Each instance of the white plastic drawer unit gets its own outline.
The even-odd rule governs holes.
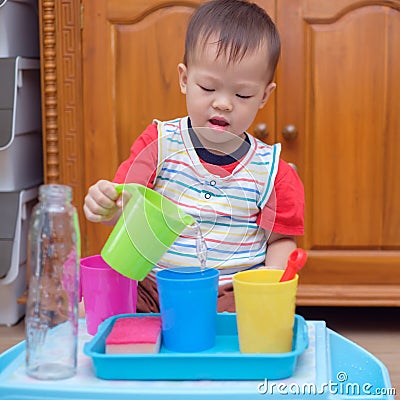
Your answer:
[[[34,58],[39,58],[39,53],[38,4],[38,0],[0,0],[0,57],[15,57],[20,56]]]
[[[29,223],[33,207],[37,202],[38,186],[33,188],[12,192],[0,192],[0,288],[0,325],[13,325],[22,317],[25,311],[25,306],[16,300],[22,296],[26,289],[27,285],[27,247]]]
[[[43,166],[41,124],[40,70],[39,60],[20,57],[13,58],[0,58],[0,191],[13,191],[31,187],[43,181]]]

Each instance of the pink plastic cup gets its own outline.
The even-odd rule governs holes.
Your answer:
[[[137,282],[120,274],[114,270],[104,261],[100,255],[96,255],[81,259],[80,266],[80,276],[81,288],[80,297],[83,296],[87,328],[88,333],[92,335],[96,334],[99,324],[109,317],[120,314],[136,312],[137,288]]]

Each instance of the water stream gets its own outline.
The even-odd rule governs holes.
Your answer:
[[[196,222],[192,225],[195,230],[196,234],[196,249],[197,257],[199,261],[201,270],[203,270],[206,268],[207,260],[207,247],[206,242],[202,234],[202,232],[200,226],[197,222]]]

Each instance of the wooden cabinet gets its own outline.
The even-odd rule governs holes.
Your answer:
[[[301,298],[304,303],[314,303],[318,297],[323,304],[399,304],[400,272],[400,166],[397,160],[400,154],[400,107],[400,58],[398,39],[400,35],[400,1],[365,1],[277,0],[277,20],[282,34],[283,52],[278,77],[278,88],[276,108],[276,139],[283,143],[285,157],[297,165],[305,186],[306,196],[306,232],[302,244],[309,252],[309,261],[302,274]],[[296,139],[287,141],[282,136],[283,128],[289,124],[297,127],[298,135]]]
[[[400,54],[397,50],[400,33],[400,0],[355,0],[258,0],[276,22],[282,38],[282,55],[276,77],[277,89],[265,109],[260,112],[250,131],[269,142],[282,142],[284,159],[296,165],[306,189],[306,234],[298,243],[309,251],[309,261],[302,273],[298,304],[400,305],[400,164],[396,162],[400,152]],[[81,209],[84,195],[91,184],[101,178],[111,179],[119,163],[128,156],[131,143],[154,118],[165,119],[186,114],[184,97],[179,92],[176,66],[183,55],[184,32],[189,15],[201,1],[133,0],[105,0],[93,1],[62,0],[41,2],[43,92],[46,177],[47,182],[64,182],[74,187],[76,205]],[[81,212],[84,254],[93,254],[101,248],[110,229],[86,222]]]

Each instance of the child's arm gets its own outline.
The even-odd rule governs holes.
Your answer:
[[[87,219],[92,222],[103,222],[110,225],[115,224],[121,213],[122,201],[120,196],[115,188],[115,184],[109,181],[104,180],[100,180],[90,187],[86,196],[83,208]]]
[[[286,267],[289,256],[293,250],[297,247],[296,242],[294,237],[280,234],[272,232],[269,238],[268,243],[267,251],[265,261],[265,268],[274,267],[278,267],[282,269]]]

